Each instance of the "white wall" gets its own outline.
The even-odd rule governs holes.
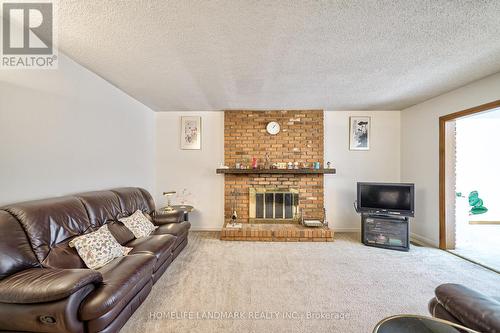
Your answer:
[[[360,219],[353,209],[352,202],[356,199],[356,181],[400,181],[400,116],[398,111],[357,112],[332,111],[325,113],[325,161],[330,160],[337,169],[339,174],[325,176],[325,204],[329,220],[335,231],[357,231],[360,227]],[[164,112],[156,114],[156,185],[155,200],[163,205],[165,201],[161,194],[163,191],[188,189],[193,194],[191,200],[196,207],[196,212],[190,215],[194,230],[219,230],[223,223],[223,189],[224,176],[215,174],[215,170],[223,160],[224,132],[224,118],[222,110],[214,112]],[[349,151],[349,115],[367,115],[372,117],[372,150],[365,152]],[[184,115],[198,115],[202,117],[202,149],[190,151],[179,149],[180,119]]]
[[[219,111],[213,112],[160,112],[156,114],[156,189],[154,197],[158,206],[165,206],[166,200],[162,195],[163,191],[175,190],[179,192],[185,188],[192,193],[189,200],[195,207],[196,211],[190,214],[190,220],[193,230],[220,230],[223,224],[223,215],[224,175],[216,175],[216,169],[224,159],[224,113]],[[202,116],[202,135],[201,150],[180,150],[180,116]]]
[[[356,182],[361,181],[384,182],[399,182],[400,178],[400,111],[326,111],[324,120],[325,162],[330,161],[337,170],[337,175],[325,175],[325,204],[330,225],[334,231],[360,231],[360,216],[354,211],[353,202],[356,198]],[[371,132],[370,143],[371,149],[367,151],[349,151],[349,116],[371,116]]]
[[[414,237],[437,246],[439,242],[439,133],[438,120],[440,116],[456,112],[500,99],[500,74],[495,74],[417,105],[413,106],[402,111],[401,122],[401,181],[414,182],[416,186],[416,215],[411,224],[411,230]]]
[[[142,186],[152,191],[154,183],[154,112],[91,72],[59,53],[59,70],[0,70],[0,205],[25,200],[55,196],[82,191],[103,189],[118,186]]]

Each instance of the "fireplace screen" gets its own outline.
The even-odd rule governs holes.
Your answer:
[[[298,220],[298,209],[299,197],[298,190],[294,189],[272,189],[250,188],[249,192],[250,196],[249,205],[249,212],[250,222],[256,223],[261,222],[273,222],[288,221]]]

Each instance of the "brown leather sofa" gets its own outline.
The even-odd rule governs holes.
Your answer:
[[[462,285],[456,284],[444,284],[437,287],[435,291],[435,297],[429,303],[429,310],[432,316],[459,324],[474,330],[485,333],[500,333],[500,298],[486,296]]]
[[[119,188],[111,190],[85,193],[68,196],[8,205],[0,209],[0,331],[45,332],[117,332],[148,295],[153,285],[161,276],[172,261],[187,244],[190,224],[183,220],[183,212],[157,215],[152,197],[146,190],[139,188]],[[98,270],[91,270],[86,267],[74,248],[67,245],[72,238],[95,230],[106,223],[118,242],[125,246],[134,248],[129,255],[114,260]],[[138,209],[146,213],[158,227],[150,237],[138,239],[121,223],[117,221],[119,217],[131,215]]]

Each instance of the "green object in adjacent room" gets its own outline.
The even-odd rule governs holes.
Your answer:
[[[482,214],[487,212],[488,210],[487,208],[483,206],[483,200],[479,198],[478,191],[471,191],[468,197],[469,203],[471,207],[469,214],[472,215],[477,215]]]

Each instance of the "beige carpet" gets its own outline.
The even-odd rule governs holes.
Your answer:
[[[123,328],[122,332],[201,332],[205,333],[214,332],[313,332],[371,332],[376,323],[385,317],[396,314],[407,313],[428,315],[427,304],[436,286],[446,282],[462,283],[482,291],[500,295],[500,275],[440,250],[414,246],[409,253],[379,249],[363,246],[355,234],[336,234],[336,241],[331,243],[230,242],[218,240],[215,233],[191,232],[189,244],[153,288],[152,292]]]

